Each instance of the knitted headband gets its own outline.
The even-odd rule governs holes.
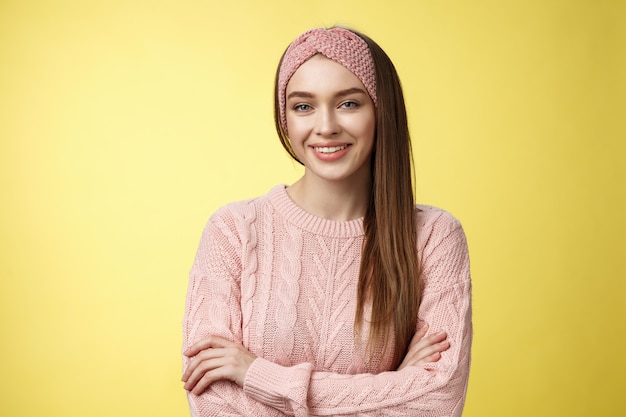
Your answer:
[[[287,133],[286,112],[286,90],[288,82],[298,68],[309,59],[319,52],[328,58],[341,64],[358,77],[365,87],[375,106],[377,101],[375,73],[373,60],[367,43],[360,37],[347,29],[339,28],[326,29],[322,28],[316,28],[305,32],[290,44],[285,53],[280,67],[278,81],[278,93],[282,130]]]

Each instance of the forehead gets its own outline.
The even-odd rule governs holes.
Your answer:
[[[293,74],[287,85],[286,91],[287,95],[292,91],[296,91],[333,90],[331,89],[342,90],[352,88],[360,88],[365,90],[365,87],[357,76],[341,64],[320,54],[317,54],[302,64]]]

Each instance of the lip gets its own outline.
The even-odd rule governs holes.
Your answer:
[[[327,147],[346,146],[350,146],[350,144],[345,142],[338,142],[334,141],[336,142],[325,142],[313,143],[308,146],[313,147]]]
[[[351,144],[336,142],[329,142],[327,143],[321,143],[310,145],[310,149],[316,157],[318,159],[325,162],[331,162],[336,161],[342,158],[349,150]],[[329,148],[334,147],[345,147],[344,149],[340,150],[330,153],[325,153],[319,152],[314,148],[323,148],[325,147]]]

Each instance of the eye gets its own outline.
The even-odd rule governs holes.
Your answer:
[[[312,108],[307,104],[298,104],[294,106],[293,105],[293,110],[297,111],[298,112],[305,112],[310,110]]]
[[[351,109],[356,108],[360,105],[357,102],[353,101],[347,101],[343,103],[342,103],[340,107],[347,109]]]

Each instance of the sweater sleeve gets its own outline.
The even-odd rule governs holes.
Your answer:
[[[235,228],[231,213],[218,212],[209,221],[204,230],[192,269],[190,274],[183,325],[183,352],[197,341],[209,335],[216,335],[241,344],[243,337],[241,327],[242,315],[240,305],[241,294],[239,282],[241,274],[241,242]],[[236,384],[230,381],[222,380],[214,383],[200,395],[187,392],[192,417],[225,416],[278,416],[283,415],[279,411],[251,398]],[[183,368],[187,367],[190,360],[183,355]]]
[[[451,345],[438,362],[375,374],[342,375],[334,373],[314,371],[311,364],[301,364],[289,367],[281,366],[258,357],[249,369],[244,384],[244,389],[249,396],[286,414],[300,416],[354,415],[359,416],[412,416],[429,417],[460,416],[464,405],[469,373],[472,335],[471,312],[471,287],[467,244],[461,225],[451,216],[445,212],[435,221],[422,253],[422,271],[425,286],[419,312],[420,323],[430,324],[430,332],[446,331]]]

